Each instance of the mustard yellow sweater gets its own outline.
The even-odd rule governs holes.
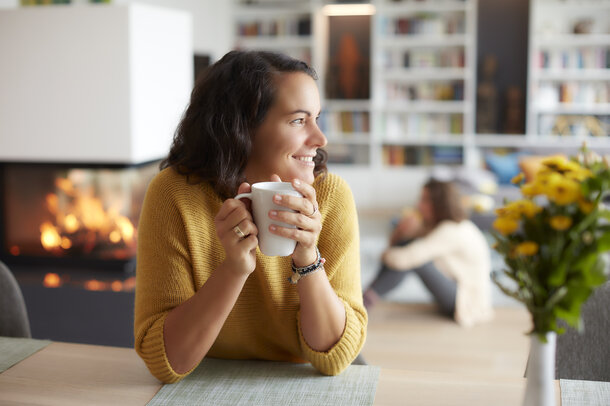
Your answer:
[[[328,352],[317,352],[307,345],[300,330],[299,319],[299,297],[295,286],[288,283],[287,278],[291,273],[290,257],[266,257],[257,250],[257,266],[246,282],[235,305],[207,356],[216,358],[237,359],[259,359],[294,362],[309,362],[323,374],[336,375],[345,369],[359,353],[365,341],[367,320],[367,314],[362,303],[360,273],[359,240],[357,217],[352,195],[346,183],[340,177],[330,174],[325,178],[317,177],[315,185],[323,226],[318,245],[321,255],[326,258],[325,268],[329,281],[344,305],[346,314],[345,330],[339,341]],[[208,184],[188,184],[185,177],[168,168],[159,173],[149,185],[140,217],[138,236],[135,312],[135,348],[154,376],[166,383],[176,382],[188,374],[177,374],[168,362],[165,350],[163,332],[164,321],[168,312],[195,294],[225,257],[224,250],[216,234],[213,220],[223,202]]]

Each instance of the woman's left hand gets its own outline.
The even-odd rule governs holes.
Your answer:
[[[317,258],[316,245],[317,240],[322,228],[321,217],[316,199],[316,193],[314,188],[310,185],[302,181],[296,179],[291,182],[294,188],[304,196],[302,197],[287,195],[275,195],[274,202],[279,205],[294,210],[294,212],[279,210],[273,210],[268,213],[271,219],[296,226],[298,228],[290,228],[272,225],[269,230],[274,234],[295,240],[297,244],[292,256],[295,266],[300,267],[309,265],[315,262]],[[280,178],[274,176],[274,181]]]

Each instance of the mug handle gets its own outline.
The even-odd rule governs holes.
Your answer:
[[[252,194],[251,192],[249,193],[244,193],[238,194],[238,195],[233,198],[237,200],[244,198],[247,198],[251,200],[252,200]]]

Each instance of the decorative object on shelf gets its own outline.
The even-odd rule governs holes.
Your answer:
[[[512,181],[519,184],[524,199],[510,202],[496,211],[498,216],[493,224],[496,249],[504,258],[507,267],[503,273],[512,283],[508,286],[500,280],[498,274],[493,275],[494,281],[504,293],[525,304],[532,318],[531,345],[526,375],[527,381],[524,404],[540,406],[555,405],[554,378],[555,334],[565,332],[560,320],[575,328],[582,329],[581,307],[595,289],[606,281],[605,261],[600,254],[610,250],[610,211],[602,205],[602,199],[610,187],[609,157],[601,158],[583,146],[578,156],[570,160],[562,156],[556,156],[545,159],[533,180],[524,183],[522,173]]]
[[[326,87],[326,98],[331,99],[370,99],[370,69],[371,15],[361,15],[355,16],[349,15],[347,16],[328,16],[329,29],[328,46],[328,71],[325,79]]]
[[[506,134],[523,134],[525,130],[524,128],[525,118],[523,91],[520,87],[513,85],[507,87],[505,94],[505,107],[503,131]]]
[[[497,58],[493,55],[486,55],[482,64],[482,78],[477,87],[477,104],[476,129],[478,133],[498,133],[498,91],[495,77],[497,72]]]
[[[606,123],[610,118],[610,2],[595,0],[530,0],[530,20],[527,111],[527,134],[533,136],[547,136],[557,134],[587,138],[593,136],[595,131],[587,130],[588,125],[583,118],[589,116]]]

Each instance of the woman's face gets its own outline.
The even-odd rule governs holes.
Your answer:
[[[432,224],[434,221],[434,209],[432,203],[430,199],[430,194],[428,189],[425,187],[423,187],[418,206],[419,211],[425,224]]]
[[[270,180],[271,175],[276,174],[284,181],[291,181],[296,178],[311,184],[314,179],[313,171],[315,166],[313,159],[316,154],[317,149],[325,146],[327,141],[317,124],[317,119],[320,113],[320,99],[318,89],[314,80],[304,72],[280,74],[276,79],[277,92],[274,103],[270,108],[264,120],[254,135],[251,155],[245,170],[246,179],[250,183]]]

